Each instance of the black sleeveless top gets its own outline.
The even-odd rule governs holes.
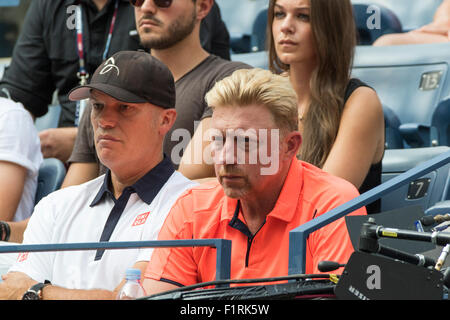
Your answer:
[[[381,184],[382,165],[382,161],[375,164],[372,164],[366,177],[359,189],[360,195],[367,191]],[[348,84],[346,90],[344,98],[344,104],[354,91],[361,86],[370,87],[366,84],[358,79],[351,79]],[[368,214],[379,213],[381,210],[381,200],[379,199],[365,206]]]

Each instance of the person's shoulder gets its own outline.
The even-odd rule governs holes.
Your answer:
[[[342,197],[351,199],[359,195],[357,188],[350,182],[340,177],[331,174],[313,165],[300,160],[303,170],[304,197],[307,199],[312,199],[319,196],[330,197]]]
[[[230,75],[235,71],[241,69],[251,69],[251,66],[242,62],[236,61],[230,61],[214,55],[211,55],[206,59],[203,67],[208,70],[211,75],[215,77],[224,77]]]
[[[376,92],[373,88],[356,79],[351,79],[354,80],[353,87],[346,100],[344,108],[343,117],[345,116],[345,119],[351,119],[360,122],[364,121],[365,124],[369,126],[379,122],[374,120],[383,118],[383,109],[381,101]]]
[[[303,161],[303,201],[313,208],[318,216],[342,205],[360,196],[358,189],[350,182],[340,177],[336,176],[324,171],[323,170]],[[366,210],[365,207],[361,207],[350,214],[366,214]]]
[[[214,209],[225,199],[225,195],[223,189],[218,181],[209,181],[192,187],[183,192],[183,194],[179,197],[177,201],[178,205],[183,206],[189,206],[195,212],[202,212]]]
[[[179,197],[173,206],[165,223],[172,226],[177,229],[192,228],[196,238],[207,238],[212,237],[217,227],[220,223],[224,205],[227,203],[227,199],[220,184],[216,181],[203,183],[187,190]]]
[[[6,132],[10,132],[15,138],[24,137],[28,137],[27,139],[33,136],[37,136],[37,130],[34,123],[33,119],[30,113],[24,107],[22,103],[18,102],[5,98],[0,98],[0,122],[1,130],[0,132],[3,137],[5,137]],[[35,141],[39,142],[38,140]]]
[[[52,12],[55,10],[62,9],[67,10],[68,3],[66,6],[64,3],[68,1],[63,1],[43,0],[33,0],[32,2],[34,5],[33,10],[37,9],[45,11],[45,10],[49,10]],[[72,1],[74,5],[76,1]]]
[[[44,197],[41,201],[58,205],[67,206],[74,202],[84,202],[88,205],[90,204],[89,199],[91,198],[93,199],[96,195],[104,181],[104,174],[94,179],[78,185],[69,186],[55,191]]]
[[[207,59],[211,64],[227,66],[241,68],[248,68],[246,69],[253,68],[253,67],[243,62],[239,61],[227,60],[213,54],[210,54],[208,58]]]
[[[183,174],[176,170],[170,177],[161,189],[160,194],[161,196],[170,197],[177,197],[184,192],[198,185],[198,183],[185,177]]]
[[[13,101],[13,100],[6,98],[0,97],[0,116],[5,115],[12,112],[18,116],[25,118],[30,118],[31,120],[31,116],[27,110],[23,107],[22,103]]]
[[[347,100],[355,93],[359,93],[364,92],[365,94],[369,94],[375,96],[377,96],[376,90],[370,85],[362,80],[358,78],[351,78],[348,83],[346,88],[345,99],[346,100]]]

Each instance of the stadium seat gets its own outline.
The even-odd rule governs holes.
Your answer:
[[[353,11],[356,27],[358,34],[358,45],[372,45],[375,40],[381,36],[386,34],[403,32],[401,22],[393,11],[379,4],[370,5],[368,4],[353,4]],[[379,10],[379,19],[380,17],[379,26],[372,28],[369,20],[372,15],[377,14],[375,10]]]
[[[266,49],[267,15],[267,9],[262,9],[258,14],[253,25],[253,35],[252,50],[253,52],[262,51]]]
[[[41,199],[49,194],[54,191],[59,189],[64,179],[66,173],[66,169],[63,163],[59,160],[55,158],[46,158],[41,166],[39,170],[38,179],[38,184],[35,199],[35,204],[37,204]]]
[[[420,124],[416,123],[409,123],[405,124],[400,124],[399,129],[400,134],[407,144],[412,148],[419,148],[430,147],[430,126]]]
[[[436,10],[442,1],[442,0],[367,0],[351,0],[353,4],[360,3],[370,5],[380,5],[387,8],[393,12],[394,12],[402,24],[403,32],[406,32],[420,27],[431,22],[434,16]]]
[[[418,205],[425,211],[439,202],[445,200],[448,196],[450,163],[425,175],[401,187],[385,196],[381,200],[382,212],[404,207]],[[383,183],[396,176],[434,157],[450,150],[450,147],[443,146],[439,147],[395,149],[387,150],[386,149],[382,164],[382,181]]]
[[[48,108],[48,112],[43,116],[36,119],[35,121],[35,125],[37,129],[39,132],[46,129],[53,128],[57,128],[58,126],[61,110],[61,106],[59,105],[50,105]]]
[[[445,146],[450,146],[450,99],[448,99],[443,101],[438,105],[433,114],[431,122],[431,126],[436,129],[436,136],[431,135],[431,141],[432,145]]]
[[[380,28],[369,29],[367,22],[371,15],[370,10],[370,5],[362,4],[353,4],[354,17],[360,41],[360,44],[371,45],[376,39],[382,35],[390,33],[397,33],[402,32],[402,24],[393,11],[383,6],[377,4],[376,7],[380,13]],[[265,50],[265,46],[267,22],[267,7],[258,12],[252,26],[251,34],[244,34],[240,37],[232,37],[231,42],[231,48],[234,53],[241,53],[256,52]]]
[[[450,43],[439,43],[439,44],[405,45],[381,47],[365,46],[357,46],[352,76],[360,79],[375,89],[383,105],[389,106],[398,118],[402,126],[398,127],[412,144],[408,147],[426,147],[434,145],[448,145],[448,137],[445,144],[448,119],[448,114],[444,116],[448,109],[448,103],[450,88],[450,82],[449,73],[450,57],[448,53],[450,49]],[[437,132],[440,136],[438,143],[432,142]],[[427,127],[435,127],[429,131]]]
[[[257,15],[253,23],[252,28],[251,34],[243,34],[237,37],[235,36],[231,36],[230,43],[232,53],[246,53],[264,51],[265,49],[266,32],[267,22],[267,9],[262,9]]]
[[[407,123],[399,126],[399,130],[401,135],[408,145],[414,148],[428,147],[433,146],[449,146],[450,140],[450,98],[439,103],[433,113],[431,121],[431,125],[416,123]]]
[[[0,7],[11,7],[18,6],[20,4],[20,0],[0,0]]]
[[[392,109],[385,105],[383,105],[383,109],[385,125],[385,149],[403,149],[403,140],[399,130],[400,122],[396,114],[392,110]]]
[[[450,200],[445,200],[437,203],[433,206],[429,208],[425,211],[425,215],[430,215],[432,216],[449,214],[450,212]]]
[[[390,33],[398,33],[402,32],[402,26],[400,21],[397,17],[394,12],[385,7],[380,5],[376,5],[380,10],[380,29],[374,29],[370,30],[367,26],[367,21],[371,14],[368,11],[369,5],[361,4],[353,4],[354,16],[355,22],[359,36],[360,44],[371,45],[379,36]],[[250,43],[251,43],[250,51],[255,52],[265,50],[266,33],[267,23],[267,8],[259,12],[254,22],[252,32]]]

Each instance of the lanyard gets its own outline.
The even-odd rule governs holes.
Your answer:
[[[77,48],[79,59],[79,63],[80,67],[77,75],[80,80],[80,85],[84,85],[87,84],[87,80],[89,76],[86,70],[84,53],[83,40],[83,34],[82,11],[81,4],[76,7],[76,27],[77,35],[76,39],[77,43]],[[118,10],[119,0],[115,0],[115,7],[109,30],[104,52],[103,55],[103,60],[106,60],[107,55],[110,47],[112,36],[114,29]]]

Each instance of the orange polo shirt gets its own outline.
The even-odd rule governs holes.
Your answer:
[[[219,182],[204,184],[189,190],[176,201],[161,230],[158,239],[162,240],[220,238],[232,240],[231,279],[258,278],[284,276],[288,274],[289,231],[318,216],[358,196],[358,191],[352,184],[340,178],[331,175],[305,162],[293,159],[283,187],[273,210],[268,214],[265,223],[253,237],[247,227],[237,200],[226,197]],[[216,249],[207,247],[156,248],[145,273],[145,277],[181,285],[186,285],[215,280],[216,266]],[[307,240],[306,274],[319,273],[317,266],[320,261],[328,260],[346,263],[351,254],[354,250],[348,234],[344,217],[312,233]],[[351,214],[367,214],[364,207]]]

